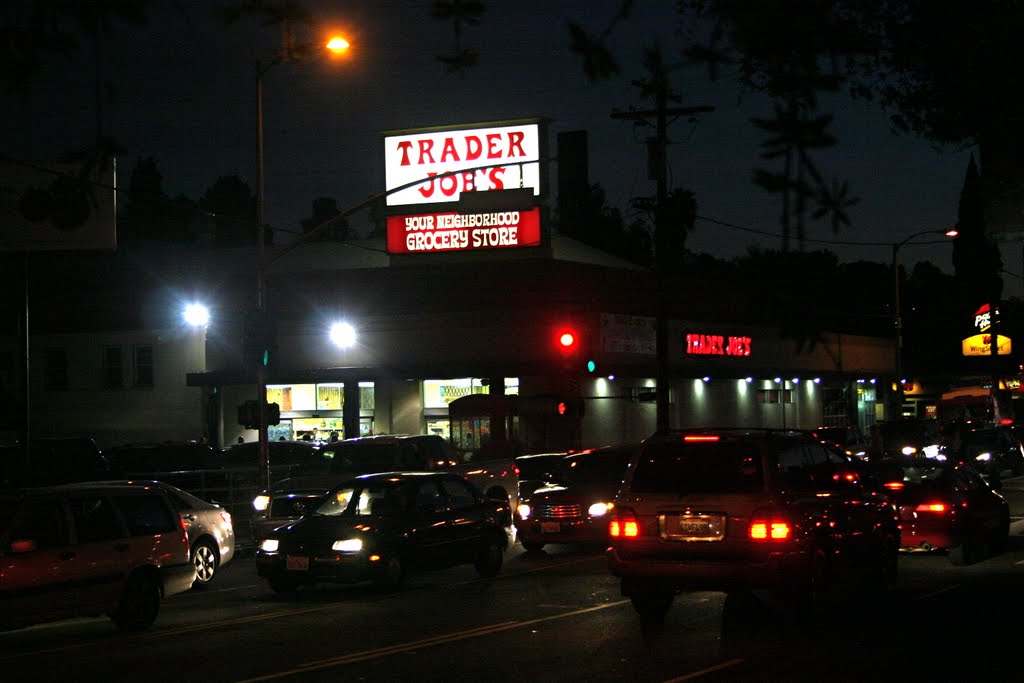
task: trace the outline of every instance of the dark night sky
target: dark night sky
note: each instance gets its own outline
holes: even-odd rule
[[[589,132],[591,181],[604,185],[612,204],[626,210],[629,197],[654,194],[654,182],[647,179],[644,138],[649,133],[610,116],[613,109],[648,108],[629,81],[644,74],[638,66],[642,48],[655,44],[673,46],[674,2],[637,2],[637,12],[613,34],[612,44],[623,68],[621,77],[596,85],[587,82],[578,58],[569,51],[568,20],[596,29],[604,26],[620,0],[491,0],[479,26],[466,28],[463,42],[481,53],[480,64],[461,75],[448,75],[434,56],[452,49],[453,26],[430,19],[430,0],[351,0],[347,2],[306,2],[324,24],[343,28],[354,46],[345,60],[276,66],[264,77],[266,200],[268,222],[277,227],[298,232],[315,196],[335,197],[343,209],[384,188],[380,131],[538,116],[549,117],[552,149],[558,132],[585,129]],[[199,0],[154,3],[147,28],[118,26],[115,41],[103,44],[103,71],[116,90],[102,109],[102,129],[127,149],[120,162],[121,183],[138,157],[154,157],[163,173],[166,192],[196,198],[220,176],[237,172],[255,188],[255,62],[268,57],[278,43],[277,31],[248,22],[226,29],[209,16],[211,3]],[[845,261],[862,259],[889,262],[892,244],[917,231],[944,228],[956,221],[957,204],[970,150],[936,150],[927,142],[890,133],[885,115],[872,105],[841,102],[836,107],[839,146],[817,157],[826,175],[848,179],[860,203],[850,212],[854,224],[835,236],[824,222],[810,226],[808,248],[832,248]],[[728,257],[744,254],[749,245],[778,248],[778,202],[750,183],[760,140],[748,117],[770,115],[769,105],[754,97],[738,103],[734,83],[710,84],[700,70],[677,71],[672,82],[684,105],[713,105],[717,109],[695,125],[679,120],[670,128],[670,186],[694,190],[702,216],[748,228],[742,231],[701,220],[690,241],[692,250]],[[5,148],[11,156],[39,159],[55,156],[68,147],[89,145],[96,133],[95,65],[89,49],[73,61],[48,68],[26,104],[4,100]],[[950,272],[950,245],[903,246],[902,263],[930,260]],[[1017,246],[1003,251],[1008,271],[1019,272]],[[1007,278],[1008,295],[1021,285]]]

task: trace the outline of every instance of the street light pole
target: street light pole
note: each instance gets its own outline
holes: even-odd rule
[[[315,49],[324,48],[336,55],[346,52],[350,45],[344,38],[334,36],[325,44],[308,43],[296,46],[287,39],[275,56],[266,64],[256,61],[256,142],[257,170],[256,191],[257,225],[257,315],[260,336],[265,344],[269,321],[268,316],[266,277],[267,260],[266,254],[265,189],[264,157],[263,77],[274,65],[312,54]],[[264,489],[269,489],[271,483],[267,426],[267,359],[265,354],[258,354],[256,360],[256,372],[258,415],[258,462],[260,483]],[[285,25],[285,36],[290,35],[290,27]]]
[[[903,368],[903,346],[901,300],[901,283],[898,256],[900,248],[915,238],[926,235],[943,235],[949,237],[955,237],[957,233],[955,229],[947,230],[929,230],[913,233],[899,242],[892,244],[892,267],[894,282],[895,351],[896,390],[894,396],[893,418],[902,418],[903,392],[904,387]]]

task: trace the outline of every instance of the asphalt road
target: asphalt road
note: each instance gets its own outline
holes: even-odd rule
[[[953,567],[944,555],[902,555],[899,584],[881,599],[842,595],[832,615],[814,620],[796,616],[768,595],[753,608],[737,609],[719,593],[693,593],[678,597],[660,634],[644,633],[629,603],[622,599],[599,550],[555,546],[540,554],[524,554],[518,544],[507,554],[502,574],[491,580],[479,580],[470,566],[411,577],[405,592],[384,596],[366,585],[317,587],[287,598],[275,595],[256,575],[252,559],[242,558],[225,568],[217,586],[168,599],[155,625],[143,634],[119,634],[106,619],[81,619],[0,634],[0,670],[4,680],[229,681],[295,680],[406,681],[927,681],[1020,680],[1016,626],[1024,604],[1024,479],[1012,479],[1003,488],[1015,515],[1009,551],[969,567]]]

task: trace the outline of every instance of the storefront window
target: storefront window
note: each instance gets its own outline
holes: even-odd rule
[[[369,418],[372,424],[372,418],[375,407],[375,394],[373,382],[359,382],[360,408],[360,414],[365,416],[369,412]]]
[[[293,411],[316,410],[315,391],[315,384],[301,384],[299,385],[267,385],[267,403],[277,403],[282,411],[289,412]]]
[[[341,382],[331,384],[317,384],[317,410],[342,410],[344,406],[344,386]]]

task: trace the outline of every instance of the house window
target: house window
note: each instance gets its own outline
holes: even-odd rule
[[[123,387],[123,375],[122,348],[119,346],[106,346],[103,351],[102,380],[103,387],[109,389],[118,389]]]
[[[153,350],[151,345],[135,345],[133,350],[134,364],[133,387],[150,388],[154,386],[154,369]]]
[[[68,362],[66,349],[62,348],[49,348],[46,352],[45,381],[47,388],[54,389],[64,389],[68,387]]]

